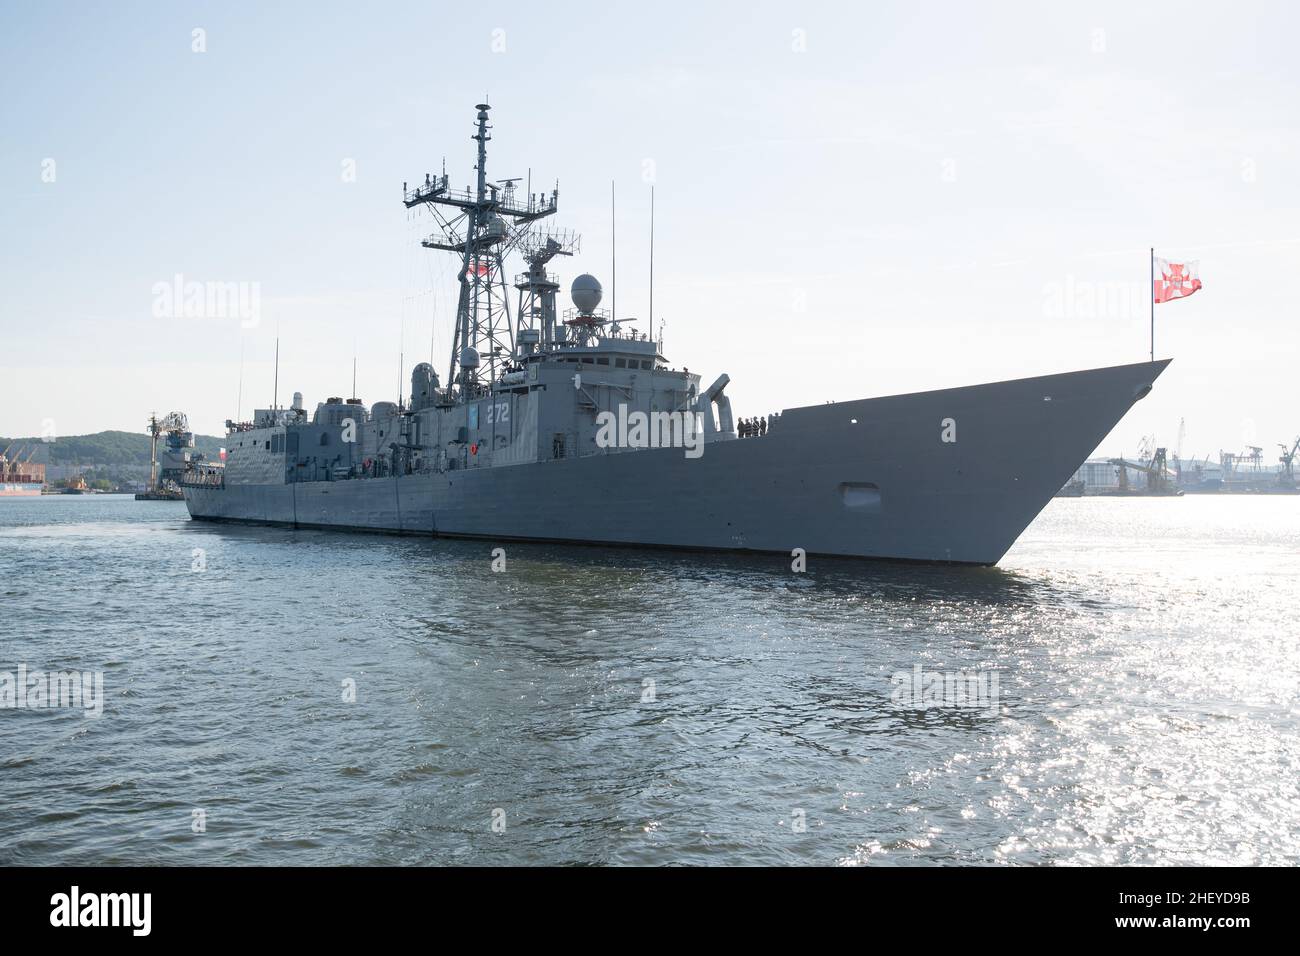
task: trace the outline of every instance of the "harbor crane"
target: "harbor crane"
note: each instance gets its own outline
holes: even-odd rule
[[[36,444],[28,445],[14,441],[9,444],[0,455],[0,462],[8,462],[15,466],[31,463],[40,447]],[[17,451],[13,450],[17,445]]]
[[[1177,441],[1175,448],[1173,457],[1175,472],[1178,478],[1181,479],[1183,468],[1183,449],[1186,433],[1185,418],[1180,418]]]
[[[1295,486],[1294,464],[1300,445],[1300,436],[1295,441],[1289,448],[1283,443],[1279,443],[1279,447],[1282,451],[1279,461],[1283,467],[1283,474],[1279,476],[1279,480],[1290,486]]]
[[[1170,479],[1167,461],[1167,450],[1163,447],[1157,447],[1147,454],[1147,443],[1145,439],[1140,454],[1142,460],[1134,461],[1123,458],[1108,459],[1109,464],[1117,467],[1121,493],[1130,493],[1127,476],[1130,469],[1145,473],[1147,477],[1146,493],[1155,496],[1176,496],[1182,494]]]

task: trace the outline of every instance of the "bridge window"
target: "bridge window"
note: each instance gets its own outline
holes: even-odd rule
[[[617,358],[615,361],[615,368],[626,368],[627,364],[626,359],[622,358]]]

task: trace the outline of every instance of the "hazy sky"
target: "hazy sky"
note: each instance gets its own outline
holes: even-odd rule
[[[454,185],[472,181],[474,103],[493,104],[488,177],[532,176],[534,190],[560,183],[560,212],[551,222],[583,233],[582,255],[554,263],[565,283],[589,270],[610,287],[610,180],[618,183],[618,313],[646,316],[649,177],[656,183],[655,305],[671,362],[711,378],[726,370],[737,414],[1141,360],[1148,354],[1148,246],[1170,259],[1199,258],[1203,292],[1157,308],[1156,352],[1176,362],[1102,447],[1132,454],[1146,433],[1173,447],[1185,417],[1187,456],[1258,443],[1274,461],[1277,443],[1300,434],[1296,300],[1289,279],[1300,259],[1300,74],[1294,49],[1300,18],[1292,4],[538,3],[83,4],[6,4],[0,14],[0,319],[3,323],[1,435],[142,429],[150,411],[185,410],[199,432],[220,434],[242,391],[242,415],[271,402],[275,335],[281,337],[280,400],[301,389],[309,403],[349,391],[354,353],[363,400],[397,399],[401,347],[408,367],[429,355],[431,334],[441,375],[452,325],[455,263],[417,245],[431,224],[401,206],[400,185],[446,166]],[[157,317],[155,284],[185,281],[245,283],[260,296],[258,319]]]

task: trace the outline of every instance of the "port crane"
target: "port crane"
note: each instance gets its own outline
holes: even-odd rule
[[[14,468],[20,465],[30,464],[39,449],[39,445],[32,445],[20,444],[16,441],[10,443],[0,455],[0,462],[7,463]],[[16,445],[18,450],[13,451]]]
[[[1130,469],[1144,473],[1147,478],[1146,492],[1152,495],[1181,495],[1170,478],[1167,460],[1167,450],[1163,447],[1153,447],[1155,438],[1144,438],[1139,449],[1139,461],[1133,461],[1122,457],[1108,459],[1108,463],[1116,467],[1120,492],[1129,493],[1128,473]]]
[[[1177,441],[1173,456],[1174,467],[1177,480],[1181,481],[1183,469],[1183,449],[1186,433],[1185,418],[1180,418]]]
[[[1294,464],[1300,445],[1300,436],[1295,441],[1288,450],[1287,446],[1280,442],[1278,447],[1283,451],[1278,461],[1283,465],[1283,474],[1279,476],[1279,480],[1290,486],[1295,486]]]
[[[1236,477],[1238,468],[1244,465],[1247,471],[1253,474],[1260,470],[1263,458],[1263,450],[1261,446],[1246,445],[1246,452],[1226,455],[1228,465],[1225,469],[1229,477]]]

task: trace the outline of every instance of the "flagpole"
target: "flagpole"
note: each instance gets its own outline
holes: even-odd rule
[[[1150,335],[1151,351],[1150,360],[1154,363],[1154,310],[1155,300],[1154,277],[1154,249],[1152,246],[1149,250],[1150,280],[1151,309],[1150,326]]]

